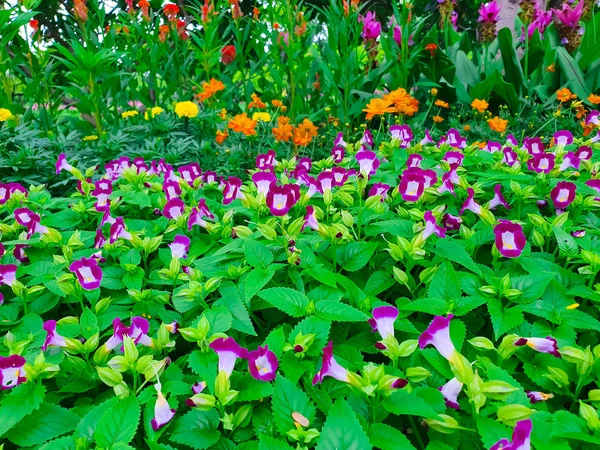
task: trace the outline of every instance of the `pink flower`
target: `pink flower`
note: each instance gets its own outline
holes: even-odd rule
[[[248,353],[246,357],[248,361],[248,365],[250,373],[255,379],[262,381],[271,381],[275,379],[278,367],[278,361],[276,356],[272,351],[268,350],[268,346],[266,345],[263,347],[259,346],[257,350]]]
[[[327,346],[323,348],[322,366],[313,378],[312,384],[315,385],[322,382],[325,377],[330,376],[340,381],[347,382],[349,381],[349,371],[338,364],[333,355],[333,344],[331,340]]]

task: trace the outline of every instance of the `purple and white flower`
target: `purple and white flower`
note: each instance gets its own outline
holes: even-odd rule
[[[437,225],[437,221],[432,211],[426,211],[424,214],[425,227],[421,234],[421,240],[424,241],[428,239],[431,235],[436,234],[440,238],[446,238],[446,228]]]
[[[406,166],[407,164],[407,168],[420,168],[420,165],[423,159],[424,159],[423,156],[417,153],[416,153],[408,155]]]
[[[207,205],[205,199],[200,199],[197,207],[192,208],[188,221],[188,230],[192,229],[195,224],[202,227],[206,227],[208,223],[204,220],[204,216],[214,220],[214,214],[209,210]]]
[[[65,170],[71,173],[73,173],[74,167],[68,163],[66,159],[66,155],[63,153],[61,153],[58,158],[56,162],[55,169],[56,167],[56,175],[59,175],[62,170]]]
[[[138,343],[149,347],[153,346],[152,339],[148,336],[149,326],[148,320],[139,316],[134,316],[131,320],[131,325],[127,328],[118,317],[113,320],[113,334],[105,344],[106,349],[110,351],[122,344],[124,336],[130,337],[137,346]]]
[[[315,385],[322,382],[325,377],[330,376],[340,381],[345,382],[349,382],[349,372],[338,363],[333,355],[333,344],[330,340],[326,347],[323,348],[322,365],[320,370],[314,375],[312,382]]]
[[[187,253],[190,247],[190,240],[187,236],[183,235],[176,235],[173,242],[168,245],[171,251],[172,258],[184,259],[188,257]]]
[[[453,378],[445,384],[438,389],[444,397],[447,408],[448,407],[458,410],[460,409],[457,399],[463,388],[463,383],[458,380],[457,378]]]
[[[156,383],[154,386],[157,392],[157,398],[154,409],[154,417],[151,421],[152,430],[156,431],[163,427],[171,421],[175,415],[177,409],[172,409],[163,394],[161,389],[162,387],[160,383]]]
[[[125,228],[123,217],[119,217],[115,219],[110,228],[110,232],[109,243],[113,244],[120,238],[128,240],[132,240],[132,236]]]
[[[551,190],[550,195],[552,200],[557,211],[561,210],[561,211],[568,207],[574,200],[576,195],[576,186],[574,183],[566,181],[561,181]]]
[[[527,346],[539,352],[543,353],[547,353],[552,355],[558,358],[561,358],[561,354],[559,353],[556,339],[552,338],[550,335],[545,338],[521,338],[516,341],[514,345],[517,346]]]
[[[304,223],[302,227],[302,231],[303,230],[307,227],[308,227],[316,231],[318,231],[318,223],[314,207],[310,205],[309,205],[307,206],[306,207],[306,214],[304,219]]]
[[[387,306],[381,306],[374,308],[372,313],[373,317],[367,320],[372,328],[372,332],[379,332],[380,336],[384,340],[390,336],[394,336],[394,323],[400,313],[395,306],[385,305]]]
[[[559,168],[559,171],[564,171],[570,168],[572,168],[576,170],[579,170],[580,165],[581,161],[576,155],[576,154],[570,151],[564,155],[563,160]]]
[[[409,172],[405,170],[402,175],[402,178],[398,187],[399,192],[403,200],[407,202],[415,202],[419,200],[423,193],[425,188],[425,177],[421,173]]]
[[[11,287],[16,280],[16,276],[17,266],[13,264],[9,264],[7,265],[0,265],[0,285],[7,285]]]
[[[495,195],[494,196],[490,201],[488,205],[488,209],[492,210],[496,208],[497,206],[501,205],[505,207],[506,209],[510,209],[510,207],[508,203],[501,192],[502,186],[501,184],[496,184],[494,187],[494,191]]]
[[[226,205],[231,203],[236,199],[244,198],[244,196],[240,189],[242,185],[242,180],[236,177],[231,176],[224,182],[223,193],[223,204]]]
[[[450,314],[447,316],[436,316],[429,326],[420,336],[417,342],[422,350],[429,345],[433,345],[443,357],[449,360],[452,355],[456,351],[453,343],[450,337],[450,324],[451,320],[454,316]]]
[[[412,131],[408,125],[392,125],[389,129],[392,139],[400,142],[400,147],[403,148],[409,147],[411,142],[413,138],[413,134]]]
[[[368,193],[369,197],[376,196],[381,196],[381,202],[384,202],[387,198],[388,192],[390,188],[390,185],[383,183],[375,183],[371,188]]]
[[[252,180],[256,187],[259,194],[266,196],[268,192],[271,185],[277,181],[276,177],[273,173],[269,171],[263,172],[255,172],[252,176]]]
[[[532,404],[534,404],[540,402],[544,402],[554,397],[553,393],[547,394],[542,392],[536,391],[525,391],[526,394]]]
[[[547,174],[554,168],[555,164],[555,154],[540,153],[542,154],[536,154],[530,159],[527,162],[528,169],[534,171],[538,173],[543,173]]]
[[[526,239],[521,225],[505,220],[500,220],[499,224],[494,227],[495,240],[495,244],[498,250],[504,257],[511,258],[519,257],[524,249],[526,244]]]
[[[459,213],[461,216],[467,209],[478,215],[480,215],[482,211],[482,207],[474,199],[474,191],[472,188],[468,188],[467,191],[468,196],[463,204]]]
[[[83,289],[88,290],[93,290],[100,287],[103,275],[102,269],[99,267],[98,262],[95,258],[85,258],[85,257],[75,261],[69,266],[69,270],[77,276],[79,282]]]
[[[512,442],[505,438],[501,439],[490,448],[490,450],[531,450],[530,440],[532,429],[532,423],[531,419],[525,419],[517,422],[513,431],[512,438]]]
[[[6,390],[11,389],[27,381],[26,375],[23,369],[26,361],[22,356],[16,355],[12,355],[7,357],[0,356],[0,390]]]
[[[370,150],[360,150],[356,155],[356,159],[359,165],[359,171],[363,177],[367,178],[371,175],[375,174],[380,164],[380,162],[376,155],[376,153]]]
[[[175,219],[175,220],[183,215],[185,207],[185,203],[179,198],[173,198],[168,200],[163,209],[163,214],[166,218],[171,219]]]
[[[41,348],[43,352],[50,346],[66,347],[67,345],[65,338],[57,333],[56,329],[57,323],[55,320],[50,320],[43,323],[43,328],[47,333],[45,341]]]
[[[247,349],[240,347],[238,343],[231,337],[225,338],[221,337],[216,339],[209,344],[209,347],[216,352],[219,358],[218,367],[218,372],[225,371],[228,378],[230,376],[234,368],[236,362],[238,358],[245,358],[248,353]]]
[[[259,346],[257,350],[252,351],[247,354],[248,366],[250,373],[255,379],[262,381],[271,381],[275,379],[278,367],[278,360],[275,354],[265,345],[264,347]]]
[[[297,200],[292,189],[292,185],[277,186],[272,183],[269,188],[266,198],[266,203],[271,213],[275,216],[285,216],[295,204]]]

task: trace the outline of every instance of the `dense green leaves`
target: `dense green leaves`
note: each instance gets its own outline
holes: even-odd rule
[[[356,417],[354,412],[348,403],[342,400],[338,400],[331,409],[326,419],[316,450],[334,450],[338,449],[359,450],[368,450],[372,448],[367,436]]]

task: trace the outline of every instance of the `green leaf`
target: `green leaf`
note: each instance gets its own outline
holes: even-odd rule
[[[307,418],[310,423],[314,422],[315,412],[315,407],[310,401],[307,395],[296,385],[278,374],[274,384],[274,390],[272,400],[273,417],[276,425],[280,432],[284,434],[295,428],[294,421],[292,417],[292,413],[297,412]]]
[[[83,312],[80,319],[80,323],[82,336],[86,339],[88,339],[95,334],[99,332],[98,321],[96,316],[87,306]]]
[[[210,331],[212,334],[219,333],[224,333],[231,329],[233,321],[232,322],[232,317],[228,310],[223,306],[213,306],[212,310],[206,310],[203,314],[210,323]]]
[[[478,295],[474,295],[472,296],[462,297],[456,301],[452,312],[456,316],[463,316],[482,305],[488,302],[488,298]]]
[[[569,412],[563,410],[557,412],[554,416],[552,432],[552,437],[559,437],[586,442],[597,445],[600,445],[600,438],[588,434],[588,428],[585,420]]]
[[[120,261],[122,265],[126,265],[125,264],[138,266],[141,262],[141,255],[140,251],[135,249],[131,249],[131,250],[121,256]]]
[[[309,302],[308,298],[299,291],[289,288],[277,287],[279,288],[270,288],[262,291],[257,295],[274,307],[293,317],[300,317],[304,315]]]
[[[396,428],[382,423],[375,423],[369,429],[369,438],[372,445],[382,450],[417,450],[403,433]]]
[[[337,262],[347,271],[353,272],[362,269],[369,261],[372,257],[377,247],[377,243],[373,242],[351,242],[336,248],[336,252]]]
[[[256,267],[245,277],[245,287],[244,291],[245,297],[248,301],[262,289],[266,286],[273,277],[276,271],[283,266],[279,264],[274,264],[265,268],[263,267]]]
[[[119,290],[125,288],[125,283],[124,285],[123,279],[127,272],[123,268],[116,266],[111,266],[109,267],[103,268],[103,276],[101,286],[107,289],[115,290]]]
[[[259,442],[258,450],[292,450],[292,448],[287,442],[282,440],[278,440],[273,437],[262,435]]]
[[[130,396],[125,399],[119,401],[119,403],[109,410],[101,417],[94,435],[96,441],[99,446],[109,448],[118,443],[123,443],[128,444],[134,438],[140,419],[140,407],[135,396]]]
[[[506,426],[503,425],[499,422],[487,417],[482,417],[478,416],[476,419],[476,426],[482,441],[483,441],[485,448],[489,448],[501,439],[506,438],[510,439],[511,435]]]
[[[207,449],[216,443],[220,437],[220,433],[217,429],[220,422],[219,418],[219,414],[216,409],[204,411],[193,410],[176,420],[173,426],[171,438],[173,442],[191,447],[197,450]]]
[[[42,384],[26,383],[16,387],[4,398],[0,404],[0,437],[22,420],[26,416],[39,408],[45,396],[45,388]]]
[[[323,348],[327,344],[331,327],[331,322],[315,316],[311,316],[298,323],[292,330],[289,336],[289,342],[294,342],[300,332],[304,335],[315,334],[313,343],[305,353],[310,356],[315,356],[320,354]]]
[[[390,412],[397,415],[411,415],[428,418],[439,419],[439,417],[435,410],[423,399],[415,393],[409,393],[404,390],[398,390],[384,400],[383,407]]]
[[[364,292],[368,295],[372,296],[376,296],[385,291],[391,287],[395,285],[395,281],[391,273],[381,270],[372,274],[367,281],[364,288]]]
[[[478,275],[482,275],[481,271],[477,265],[473,261],[471,257],[467,252],[462,242],[446,239],[439,239],[436,243],[435,253],[439,256],[457,263],[472,271]]]
[[[596,31],[600,29],[600,15],[593,14],[590,22],[586,26],[586,30],[593,31],[584,33],[579,50],[581,54],[581,57],[578,62],[579,68],[584,72],[588,66],[596,61],[600,60],[600,34]]]
[[[401,306],[401,310],[423,312],[435,315],[444,315],[448,311],[448,307],[447,302],[439,298],[421,298]]]
[[[511,278],[512,288],[517,289],[523,293],[516,299],[519,301],[530,301],[535,300],[541,297],[550,283],[555,277],[555,273],[543,272],[539,272],[534,275],[519,276]]]
[[[24,418],[5,435],[13,443],[19,446],[24,447],[39,445],[56,437],[74,430],[79,420],[79,416],[68,410],[57,405],[49,404],[42,404],[40,408]]]
[[[188,364],[191,370],[207,383],[208,387],[211,392],[214,391],[214,385],[217,372],[218,356],[214,351],[202,352],[198,350],[193,350],[188,357]]]
[[[38,450],[77,450],[76,442],[73,436],[64,436],[66,437],[59,438],[46,443],[38,448]]]
[[[270,264],[273,260],[273,255],[265,245],[255,240],[247,239],[244,245],[244,253],[247,261],[251,266],[256,267],[260,267],[264,268]]]
[[[457,276],[451,263],[446,260],[438,269],[432,279],[428,291],[428,297],[444,299],[447,302],[459,299],[461,296],[461,287]]]
[[[74,435],[78,438],[85,438],[89,440],[92,438],[100,420],[105,413],[110,410],[118,403],[118,397],[113,397],[96,406],[85,415],[78,424]]]
[[[352,409],[346,401],[340,399],[332,407],[326,419],[317,445],[315,450],[370,450],[372,447],[366,434]]]
[[[565,48],[560,46],[556,48],[559,66],[566,80],[568,80],[567,85],[579,99],[586,100],[590,93],[586,86],[583,75],[578,65]]]
[[[517,92],[521,93],[521,88],[523,85],[523,73],[513,42],[513,35],[511,31],[507,26],[498,32],[498,43],[504,67],[504,78],[510,83],[517,87]]]
[[[231,283],[221,285],[219,290],[223,296],[215,302],[213,306],[223,306],[228,310],[232,317],[232,328],[238,331],[251,335],[256,336],[256,332],[246,307],[243,302],[237,286]]]
[[[349,305],[333,300],[322,300],[316,304],[316,315],[324,319],[333,321],[352,322],[365,322],[369,317],[361,311]]]
[[[488,304],[488,309],[494,330],[495,340],[499,339],[501,335],[521,324],[524,320],[522,309],[523,308],[519,306],[503,309],[500,301],[496,299],[489,299]]]

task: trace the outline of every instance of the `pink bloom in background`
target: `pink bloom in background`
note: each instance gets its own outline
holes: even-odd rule
[[[575,8],[571,8],[571,6],[566,2],[563,3],[561,9],[552,9],[556,23],[564,27],[574,29],[578,27],[582,16],[583,12],[584,1],[580,0]]]
[[[302,230],[303,230],[307,227],[308,227],[316,231],[318,231],[318,224],[315,212],[314,207],[309,205],[310,206],[306,206],[306,214],[304,220],[304,225],[303,223]]]
[[[495,0],[489,2],[480,4],[478,22],[487,22],[496,23],[498,20],[498,15],[500,11],[500,7]]]
[[[359,15],[358,19],[363,25],[362,35],[363,39],[368,40],[376,40],[379,36],[381,32],[381,23],[376,20],[374,12],[368,11],[366,16]]]

